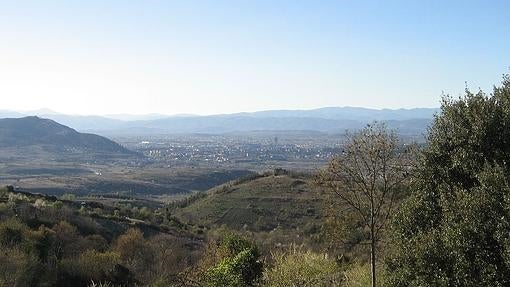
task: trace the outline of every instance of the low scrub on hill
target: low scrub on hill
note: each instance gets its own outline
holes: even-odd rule
[[[0,282],[0,286],[87,286],[94,282],[108,282],[114,286],[133,286],[157,281],[170,274],[176,274],[197,260],[201,245],[199,240],[193,239],[187,232],[176,229],[158,229],[148,224],[142,224],[97,215],[97,210],[90,214],[83,206],[79,207],[59,201],[47,200],[40,196],[33,196],[29,194],[14,193],[11,189],[0,189],[0,199],[7,199],[0,202]]]

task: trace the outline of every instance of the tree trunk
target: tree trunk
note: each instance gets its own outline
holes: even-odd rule
[[[371,254],[370,258],[371,268],[371,285],[372,287],[376,287],[376,257],[375,253],[376,249],[376,244],[375,239],[372,234],[371,243]]]
[[[375,227],[375,217],[374,204],[373,195],[371,198],[371,211],[370,218],[371,216],[370,231],[370,239],[371,243],[370,254],[371,276],[371,287],[376,287],[376,248]]]

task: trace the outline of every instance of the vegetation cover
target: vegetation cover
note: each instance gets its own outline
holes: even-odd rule
[[[427,142],[416,150],[414,145],[403,144],[386,126],[375,123],[351,135],[340,152],[325,168],[314,175],[277,168],[270,172],[256,173],[170,203],[147,204],[128,198],[99,202],[68,194],[58,197],[19,191],[11,186],[0,190],[0,286],[188,286],[192,287],[299,286],[510,286],[510,276],[510,77],[505,75],[501,87],[495,87],[492,95],[466,90],[466,95],[457,99],[446,97],[427,134]]]
[[[510,150],[510,78],[505,76],[501,87],[495,87],[492,95],[488,96],[481,91],[475,94],[467,90],[465,96],[459,99],[445,98],[442,105],[441,112],[435,119],[428,136],[428,142],[420,156],[417,173],[414,179],[411,197],[404,203],[399,213],[394,220],[392,256],[388,259],[388,268],[393,286],[508,286],[510,282],[510,244],[510,204],[509,174]]]
[[[132,219],[118,214],[107,215],[108,210],[49,197],[15,192],[12,187],[0,190],[0,246],[2,251],[0,255],[0,286],[88,286],[93,282],[107,282],[115,286],[130,286],[157,282],[167,274],[173,274],[184,268],[184,264],[195,261],[201,240],[192,236],[181,226],[177,227],[174,223],[165,220],[156,225],[145,221]]]

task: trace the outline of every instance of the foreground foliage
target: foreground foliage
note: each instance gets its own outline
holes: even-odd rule
[[[414,194],[403,206],[401,211],[394,220],[393,245],[394,252],[387,264],[393,286],[510,286],[510,186],[508,181],[510,174],[510,78],[506,76],[501,87],[495,88],[491,98],[480,91],[476,95],[466,90],[466,96],[456,100],[447,98],[443,102],[441,110],[429,132],[428,143],[421,157],[418,175],[414,183]]]
[[[390,236],[382,232],[386,218],[391,216],[393,207],[384,203],[390,203],[406,189],[401,184],[407,176],[408,168],[397,159],[378,167],[363,163],[367,169],[358,174],[349,168],[359,163],[356,159],[382,161],[395,155],[396,145],[390,143],[381,153],[374,148],[366,150],[369,157],[342,158],[332,161],[324,185],[344,201],[344,205],[331,205],[333,212],[344,213],[350,224],[338,225],[340,233],[357,230],[350,239],[350,244],[358,244],[369,239],[372,249],[372,260],[362,256],[352,259],[333,256],[339,254],[335,250],[327,254],[317,246],[285,248],[299,238],[298,228],[318,242],[322,240],[319,235],[324,226],[318,225],[306,232],[305,220],[318,224],[325,218],[314,209],[319,201],[306,192],[305,177],[289,178],[279,173],[258,178],[259,190],[252,191],[253,182],[248,181],[223,188],[214,193],[187,201],[181,208],[193,211],[209,206],[227,207],[249,198],[249,204],[237,204],[235,209],[221,210],[223,220],[238,228],[237,233],[222,231],[220,227],[209,224],[196,229],[172,216],[177,209],[156,210],[135,206],[106,210],[101,206],[85,207],[71,200],[59,200],[16,192],[11,188],[0,190],[0,286],[191,286],[195,287],[300,286],[333,286],[356,287],[373,285],[398,287],[425,286],[510,286],[510,78],[505,76],[502,87],[496,88],[490,97],[481,92],[474,94],[468,91],[464,98],[444,100],[441,112],[435,119],[411,182],[412,196],[405,201],[392,221]],[[298,236],[289,238],[281,244],[270,244],[266,251],[249,238],[257,238],[254,233],[263,231],[274,238],[281,226],[266,226],[274,217],[277,221],[291,223],[285,231]],[[388,241],[384,245],[386,263],[383,270],[381,262],[375,262],[375,244],[381,239]],[[371,147],[378,143],[378,130],[368,130],[365,145]],[[257,195],[267,193],[273,196],[273,191],[285,187],[279,198],[266,196],[264,204]],[[213,223],[219,216],[207,216],[216,209],[210,208],[201,214]],[[277,212],[268,214],[275,202],[283,207]],[[347,152],[360,153],[359,145],[354,145]],[[389,179],[395,179],[395,189],[388,189]],[[384,172],[398,165],[393,175]],[[178,233],[186,230],[201,230],[196,233]],[[359,179],[368,174],[368,181]],[[375,266],[379,275],[375,281]],[[230,195],[218,198],[213,195]],[[197,237],[207,231],[207,236]]]
[[[343,274],[342,269],[336,261],[330,258],[325,254],[314,253],[308,250],[306,251],[299,247],[294,246],[285,252],[280,251],[273,254],[274,265],[265,271],[264,276],[264,286],[273,287],[300,286],[307,287],[317,286],[317,287],[340,286],[343,278]]]
[[[103,283],[113,286],[133,286],[143,284],[152,285],[171,274],[175,274],[194,261],[196,250],[186,246],[194,242],[181,235],[177,237],[169,234],[154,231],[146,228],[147,234],[130,224],[85,216],[82,212],[60,202],[47,201],[38,196],[33,197],[13,192],[12,189],[0,189],[0,232],[0,286],[85,286]]]
[[[231,233],[226,235],[219,243],[215,252],[218,262],[206,270],[204,278],[205,286],[218,287],[222,286],[229,287],[253,286],[262,274],[263,266],[260,260],[260,254],[256,245],[250,241],[241,237]]]

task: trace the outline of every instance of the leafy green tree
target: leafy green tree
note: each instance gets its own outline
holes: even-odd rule
[[[510,78],[505,76],[501,87],[494,88],[493,96],[488,96],[481,91],[475,94],[467,90],[464,97],[458,99],[444,98],[440,112],[429,131],[427,144],[420,156],[419,167],[413,182],[413,194],[404,204],[393,222],[393,252],[387,264],[392,286],[510,286],[510,187],[509,183],[510,167]]]

